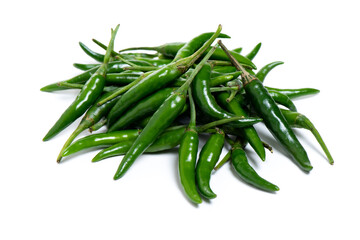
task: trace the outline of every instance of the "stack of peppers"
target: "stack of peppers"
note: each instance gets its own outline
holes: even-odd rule
[[[277,61],[270,63],[258,70],[252,61],[260,50],[261,42],[245,55],[241,55],[242,47],[229,51],[220,39],[214,44],[217,38],[231,38],[221,32],[221,24],[215,32],[203,33],[186,43],[177,42],[164,44],[156,47],[135,47],[114,51],[114,42],[119,26],[118,24],[115,29],[111,29],[111,39],[107,46],[93,38],[94,42],[106,51],[105,55],[93,51],[81,42],[80,46],[84,52],[99,63],[91,64],[74,64],[82,73],[70,79],[45,86],[40,91],[49,92],[60,91],[68,89],[81,89],[76,98],[47,133],[43,140],[48,141],[83,115],[81,122],[62,147],[57,158],[58,164],[65,157],[89,148],[103,148],[91,161],[96,162],[111,157],[124,155],[114,176],[115,180],[120,179],[143,153],[159,152],[178,148],[179,158],[179,177],[184,190],[190,201],[200,205],[203,198],[210,199],[217,197],[210,187],[211,174],[229,161],[236,172],[248,184],[264,191],[274,192],[279,190],[278,186],[260,177],[249,163],[244,149],[249,145],[262,161],[266,159],[265,149],[273,151],[270,145],[262,141],[253,125],[262,122],[280,144],[289,154],[301,170],[308,172],[313,169],[306,152],[291,128],[303,128],[312,132],[332,165],[333,159],[319,133],[309,119],[304,115],[297,112],[293,99],[318,93],[320,91],[312,88],[284,89],[263,86],[264,79],[271,70],[284,62]],[[199,134],[209,137],[198,155]],[[85,130],[89,130],[91,134],[78,138]],[[220,157],[223,150],[227,152],[221,160]]]

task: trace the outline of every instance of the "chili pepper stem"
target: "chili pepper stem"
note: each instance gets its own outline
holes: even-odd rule
[[[201,69],[203,65],[204,65],[214,52],[218,46],[217,43],[216,45],[211,48],[211,49],[198,65],[200,67],[196,67],[192,72],[190,76],[186,82],[177,90],[177,92],[181,92],[186,91],[189,87],[191,83],[195,77]],[[196,62],[192,60],[191,62]],[[179,61],[181,61],[180,59]],[[221,28],[220,29],[221,31]]]
[[[330,153],[327,147],[320,134],[311,121],[304,115],[301,114],[297,117],[299,118],[303,118],[303,121],[300,121],[303,123],[303,127],[306,129],[310,130],[320,145],[328,159],[329,163],[333,166],[334,162],[333,158]]]
[[[57,163],[60,163],[63,156],[61,155],[63,154],[65,149],[69,146],[78,135],[88,127],[86,124],[79,124],[79,125],[75,130],[70,136],[65,143],[60,151],[60,152],[57,158]]]
[[[226,162],[230,160],[231,156],[231,151],[228,151],[228,152],[222,159],[215,167],[214,170],[216,171],[223,166]]]

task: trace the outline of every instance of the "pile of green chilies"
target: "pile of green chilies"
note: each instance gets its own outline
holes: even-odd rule
[[[190,200],[197,204],[202,203],[202,198],[211,199],[216,197],[210,186],[211,173],[229,161],[240,177],[248,184],[262,190],[272,192],[278,191],[279,187],[259,176],[249,163],[244,149],[249,144],[263,162],[265,159],[265,149],[272,150],[270,145],[262,141],[253,125],[262,121],[280,145],[292,156],[295,163],[305,172],[311,171],[312,167],[305,150],[291,128],[303,128],[311,131],[319,143],[332,165],[333,160],[322,138],[312,123],[305,115],[298,113],[292,100],[299,97],[316,94],[320,91],[312,88],[284,89],[263,86],[264,79],[271,70],[284,62],[277,61],[270,63],[258,70],[252,61],[260,49],[260,43],[246,55],[241,55],[242,47],[229,51],[220,40],[213,44],[217,38],[231,38],[221,32],[221,24],[215,32],[203,33],[186,43],[169,43],[156,47],[133,47],[114,52],[114,42],[119,26],[118,24],[115,29],[111,29],[111,39],[107,46],[93,38],[94,42],[106,51],[105,55],[93,51],[81,42],[80,46],[84,52],[99,63],[91,64],[74,64],[82,73],[70,79],[45,86],[40,91],[50,92],[71,89],[81,89],[76,98],[44,137],[43,141],[49,140],[82,116],[82,120],[60,150],[57,161],[83,150],[91,148],[103,148],[91,161],[96,162],[111,157],[124,155],[114,176],[115,180],[121,178],[140,155],[178,148],[179,158],[179,175],[183,189]],[[85,130],[92,132],[105,128],[106,132],[96,133],[74,140]],[[199,134],[208,137],[198,156]],[[227,153],[223,158],[219,159],[224,148]]]

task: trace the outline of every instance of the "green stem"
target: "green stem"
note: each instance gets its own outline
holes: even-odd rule
[[[214,168],[215,172],[216,171],[220,168],[228,161],[229,161],[229,160],[231,156],[231,151],[228,151],[228,152],[222,159]]]
[[[79,124],[79,125],[75,130],[70,136],[65,143],[62,148],[57,158],[57,163],[61,163],[60,162],[62,158],[62,155],[64,151],[73,141],[79,134],[87,128],[88,127],[84,125],[86,124]]]
[[[118,24],[115,28],[115,30],[112,30],[112,34],[111,39],[109,43],[109,47],[108,45],[104,59],[104,64],[107,64],[110,60],[112,53],[112,51],[114,47],[114,41],[118,30],[120,25]]]
[[[196,110],[194,101],[192,96],[192,92],[191,88],[188,88],[188,92],[190,107],[190,118],[189,129],[194,129],[196,126]]]
[[[189,87],[191,83],[195,77],[204,65],[214,52],[216,49],[218,45],[216,44],[205,56],[192,72],[188,79],[186,81],[177,91],[178,92],[182,92],[186,91]],[[205,46],[204,44],[203,48]]]
[[[198,132],[203,132],[208,129],[211,128],[212,128],[219,125],[227,124],[227,123],[243,119],[244,117],[242,116],[240,117],[235,117],[223,119],[211,122],[204,125],[198,127]]]
[[[313,124],[308,118],[303,115],[299,115],[303,118],[303,121],[300,121],[299,124],[306,129],[310,130],[316,139],[326,155],[330,164],[334,165],[334,161],[327,147],[320,134]]]
[[[106,124],[107,120],[108,119],[104,118],[89,128],[89,132],[92,133],[93,131],[97,131],[98,130]]]
[[[108,101],[109,101],[118,96],[122,94],[128,90],[139,82],[145,77],[151,73],[152,72],[147,72],[132,82],[125,86],[120,88],[116,91],[111,94],[111,95],[106,98],[105,97],[102,101],[98,102],[98,106],[100,106]]]
[[[230,103],[236,95],[238,91],[238,89],[234,90],[231,90],[230,95],[226,100],[229,104]]]
[[[238,87],[212,87],[214,88],[210,88],[211,93],[212,92],[216,92],[229,91],[233,90],[234,91],[238,90]]]

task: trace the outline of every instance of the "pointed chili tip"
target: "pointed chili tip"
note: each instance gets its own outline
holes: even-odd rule
[[[278,186],[274,185],[274,191],[279,191],[280,189]]]

